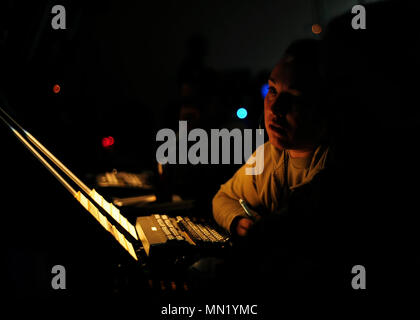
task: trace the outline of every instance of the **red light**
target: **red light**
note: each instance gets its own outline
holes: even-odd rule
[[[58,84],[55,84],[53,87],[53,92],[57,94],[59,93],[61,88],[60,87]]]
[[[102,140],[102,145],[104,148],[108,148],[112,146],[112,144],[113,146],[115,141],[114,138],[111,136],[107,136],[109,137],[104,137]]]

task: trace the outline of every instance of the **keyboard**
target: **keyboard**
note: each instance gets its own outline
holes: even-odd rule
[[[225,247],[229,244],[229,236],[216,226],[207,221],[201,219],[195,218],[177,216],[173,217],[163,214],[154,214],[150,216],[138,217],[136,223],[136,229],[145,251],[148,256],[169,254],[171,250],[190,252],[191,250],[214,249],[221,249]]]

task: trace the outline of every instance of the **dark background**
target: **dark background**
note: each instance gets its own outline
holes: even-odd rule
[[[285,1],[211,1],[90,1],[83,2],[63,1],[2,1],[0,9],[0,78],[2,102],[8,112],[83,180],[91,175],[116,168],[135,172],[155,168],[155,137],[157,130],[166,127],[176,128],[179,110],[182,104],[191,102],[182,95],[184,83],[199,83],[200,108],[211,114],[203,126],[210,128],[227,127],[256,128],[264,105],[260,90],[270,71],[290,42],[301,37],[319,38],[325,34],[314,35],[310,27],[316,22],[325,29],[331,19],[350,10],[359,1],[307,0]],[[51,266],[62,263],[68,270],[68,289],[64,294],[73,295],[89,292],[111,293],[115,291],[119,266],[129,264],[129,257],[119,246],[72,198],[11,134],[5,126],[1,124],[2,210],[6,262],[4,275],[10,295],[63,294],[50,290]],[[340,52],[339,58],[330,60],[347,93],[335,97],[343,103],[342,115],[349,129],[357,127],[350,121],[372,116],[376,125],[369,132],[372,140],[384,139],[382,133],[394,133],[378,154],[360,156],[382,169],[396,167],[400,170],[392,170],[390,189],[399,189],[414,179],[415,161],[409,152],[419,120],[415,101],[418,79],[418,44],[413,42],[415,13],[402,0],[397,14],[393,10],[377,11],[372,27],[376,32],[361,40],[348,33],[331,33],[333,52]],[[228,179],[237,166],[209,168],[207,188],[202,186],[201,193],[210,200],[219,185]],[[51,9],[56,3],[66,7],[67,30],[53,30]],[[242,122],[234,114],[239,106],[246,106],[250,115]],[[104,149],[101,144],[102,137],[112,136],[116,139],[113,148]],[[361,141],[347,133],[351,147]],[[54,84],[60,84],[61,90],[57,95],[53,91]],[[379,48],[370,42],[379,38]],[[371,43],[366,55],[364,45]],[[408,74],[416,80],[409,81]]]
[[[67,10],[67,30],[54,30],[51,26],[53,1],[27,2],[4,1],[2,5],[3,45],[2,84],[10,104],[25,127],[48,146],[74,170],[81,168],[86,171],[125,166],[137,168],[145,162],[149,150],[142,152],[154,139],[156,130],[166,127],[165,114],[173,115],[180,93],[180,79],[194,77],[185,73],[205,70],[214,72],[213,81],[207,84],[217,102],[217,108],[224,110],[233,121],[238,105],[246,105],[251,111],[252,122],[259,117],[262,106],[260,86],[266,82],[268,73],[291,41],[303,37],[319,37],[311,33],[311,27],[315,22],[324,25],[330,18],[351,8],[355,1],[229,1],[165,1],[161,3],[125,1],[60,2]],[[120,153],[117,160],[101,148],[101,138],[113,134],[116,139],[115,147]],[[61,90],[57,96],[52,90],[54,84],[60,84]]]

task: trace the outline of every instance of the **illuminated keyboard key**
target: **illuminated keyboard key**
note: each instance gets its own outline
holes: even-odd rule
[[[171,234],[167,227],[162,227],[163,232],[167,235],[170,235]]]
[[[174,236],[178,236],[179,234],[177,230],[173,227],[169,228],[169,229]]]

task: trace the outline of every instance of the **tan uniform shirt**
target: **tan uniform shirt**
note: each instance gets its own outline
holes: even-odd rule
[[[264,168],[261,174],[257,175],[246,175],[245,170],[249,165],[245,164],[238,170],[230,180],[223,184],[218,192],[213,199],[213,214],[217,223],[228,231],[234,218],[241,215],[246,216],[238,200],[243,199],[253,208],[259,208],[263,207],[266,211],[274,213],[279,212],[282,207],[281,199],[283,198],[285,182],[284,175],[284,160],[285,154],[288,158],[288,183],[290,190],[292,190],[311,181],[314,176],[319,172],[324,169],[329,148],[324,146],[319,146],[309,158],[291,158],[285,150],[279,150],[272,146],[269,141],[259,148],[264,148]]]

